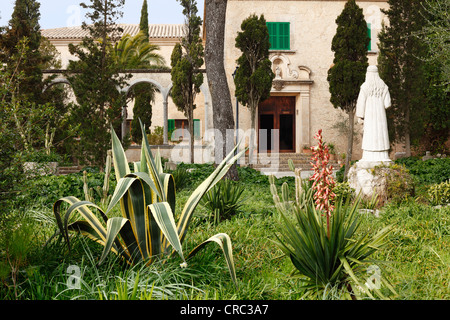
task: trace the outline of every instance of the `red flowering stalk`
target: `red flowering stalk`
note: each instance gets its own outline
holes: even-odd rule
[[[323,211],[327,217],[327,228],[328,238],[330,235],[329,227],[330,223],[329,219],[334,208],[332,204],[336,195],[334,194],[332,190],[335,184],[332,174],[333,167],[329,164],[330,156],[328,146],[323,142],[322,135],[322,129],[320,129],[314,138],[318,140],[318,145],[315,147],[310,147],[313,152],[312,163],[314,173],[310,180],[314,180],[313,186],[312,186],[315,191],[314,198],[317,210]]]

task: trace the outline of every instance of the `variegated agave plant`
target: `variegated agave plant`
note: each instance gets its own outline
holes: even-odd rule
[[[174,179],[171,174],[164,173],[159,152],[153,157],[144,131],[140,162],[134,163],[134,173],[130,170],[124,150],[115,132],[112,129],[112,144],[113,160],[116,178],[118,182],[106,212],[94,203],[87,201],[83,201],[71,196],[60,199],[55,203],[53,209],[59,229],[69,245],[69,231],[79,232],[104,246],[99,264],[103,262],[107,255],[112,251],[124,258],[130,265],[144,260],[150,264],[156,256],[177,252],[183,261],[182,266],[186,266],[186,260],[194,255],[207,244],[213,242],[218,243],[223,251],[232,279],[236,284],[236,278],[232,252],[231,240],[227,234],[221,233],[213,236],[196,247],[185,257],[181,245],[187,233],[194,211],[204,194],[210,190],[217,182],[221,180],[236,160],[244,154],[244,150],[235,155],[236,146],[218,166],[212,174],[198,186],[188,199],[176,225],[174,216],[176,199]],[[115,205],[120,205],[122,217],[107,217]],[[83,219],[69,223],[70,217],[77,210]],[[65,214],[61,214],[61,206],[64,202],[70,204]],[[95,208],[101,217],[100,221],[90,208]]]

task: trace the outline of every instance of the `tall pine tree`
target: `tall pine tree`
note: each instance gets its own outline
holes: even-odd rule
[[[124,0],[91,0],[91,5],[81,4],[85,8],[90,9],[86,16],[91,19],[92,25],[83,24],[83,28],[89,30],[90,36],[83,39],[79,46],[69,45],[70,54],[77,56],[78,60],[69,62],[67,77],[73,87],[76,97],[76,102],[72,112],[73,122],[79,125],[79,142],[77,146],[77,155],[80,162],[96,165],[103,169],[108,149],[110,148],[110,131],[111,125],[117,132],[122,122],[122,110],[126,102],[125,96],[117,89],[125,85],[126,75],[120,74],[120,68],[115,62],[113,54],[113,45],[112,40],[116,39],[121,30],[116,26],[115,21],[122,15],[121,10]]]
[[[330,100],[334,107],[342,110],[347,113],[349,120],[349,125],[347,147],[347,153],[344,176],[346,179],[350,164],[351,159],[353,152],[353,142],[354,120],[357,99],[360,91],[360,86],[364,83],[366,71],[368,66],[367,49],[370,39],[367,34],[367,24],[364,19],[363,10],[356,4],[355,0],[349,0],[346,4],[342,12],[336,19],[337,29],[335,36],[333,37],[331,50],[335,53],[333,63],[335,64],[329,69],[328,74],[329,89],[331,94]]]

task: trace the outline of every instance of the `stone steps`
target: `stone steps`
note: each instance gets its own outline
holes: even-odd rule
[[[281,153],[278,154],[273,154],[269,155],[263,154],[259,154],[257,159],[257,163],[252,164],[253,168],[262,172],[262,173],[275,172],[290,172],[289,163],[289,159],[291,159],[295,167],[303,170],[304,171],[312,171],[311,159],[312,155],[310,154]],[[339,168],[337,161],[334,160],[330,160],[330,166],[331,164],[335,170]],[[248,158],[246,158],[246,162],[248,163]]]
[[[78,166],[72,166],[68,167],[58,167],[57,170],[56,175],[65,175],[73,173],[77,173],[81,171],[81,168]]]

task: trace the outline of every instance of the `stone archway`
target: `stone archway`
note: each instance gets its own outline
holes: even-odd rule
[[[124,88],[118,88],[119,92],[128,93],[133,86],[139,83],[150,83],[156,86],[163,98],[163,119],[164,134],[163,143],[168,145],[168,105],[170,94],[172,87],[171,76],[170,71],[162,70],[153,70],[140,69],[136,70],[125,70],[121,73],[131,74],[131,78],[128,82],[128,85]],[[209,123],[212,123],[210,110],[212,110],[210,103],[211,99],[206,77],[206,75],[204,81],[200,89],[204,97],[204,118],[205,134],[207,134],[209,127]],[[54,75],[58,75],[49,85],[44,88],[44,91],[51,86],[60,83],[71,85],[67,78],[60,76],[67,71],[65,70],[44,70],[44,74],[48,77]],[[125,119],[122,124],[122,133],[124,134],[125,130],[127,106],[124,106],[122,113]],[[209,137],[205,137],[206,141]]]

